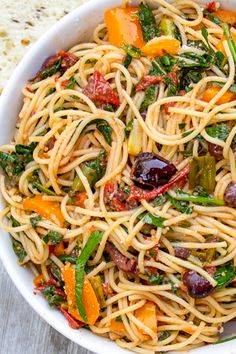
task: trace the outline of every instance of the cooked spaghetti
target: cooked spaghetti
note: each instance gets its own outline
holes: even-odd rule
[[[236,263],[236,138],[236,87],[235,83],[236,42],[236,13],[220,9],[218,3],[211,3],[206,7],[190,0],[178,0],[172,5],[163,0],[153,0],[153,11],[145,2],[134,8],[127,4],[105,12],[105,22],[95,29],[92,42],[79,44],[67,52],[61,51],[46,59],[39,71],[23,90],[24,99],[13,141],[1,147],[0,163],[5,173],[0,178],[1,192],[8,206],[1,212],[0,227],[11,234],[13,247],[21,265],[27,264],[34,274],[35,290],[45,296],[51,306],[58,308],[68,320],[71,327],[76,329],[85,325],[96,334],[108,337],[120,346],[138,353],[150,353],[186,350],[218,341],[224,324],[236,317]]]

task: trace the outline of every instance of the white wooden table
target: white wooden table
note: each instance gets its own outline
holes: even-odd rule
[[[8,276],[0,261],[0,354],[92,354],[91,352],[80,347],[64,337],[52,328],[33,311],[18,291]]]

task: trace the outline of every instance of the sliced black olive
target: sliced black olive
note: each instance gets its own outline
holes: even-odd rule
[[[136,157],[134,165],[132,170],[131,179],[136,183],[148,187],[157,187],[166,184],[177,171],[176,167],[171,163],[167,160],[155,154],[155,153],[146,152],[140,154]]]
[[[211,285],[209,281],[204,278],[196,272],[191,270],[188,270],[184,273],[183,278],[183,282],[186,287],[187,287],[188,293],[191,297],[196,298],[204,298],[208,296],[213,292],[215,288]]]
[[[208,146],[208,150],[211,156],[214,156],[217,161],[221,160],[222,158],[223,160],[223,148],[220,146],[216,144],[210,143],[209,141]]]
[[[236,207],[236,183],[232,182],[228,185],[228,186],[225,192],[224,199],[227,205],[231,206],[232,207]]]
[[[191,255],[191,251],[188,249],[181,247],[176,247],[174,248],[175,254],[175,256],[182,259],[187,260],[187,258]]]

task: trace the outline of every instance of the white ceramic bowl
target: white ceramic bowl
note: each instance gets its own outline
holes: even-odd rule
[[[0,98],[0,145],[7,143],[11,140],[19,111],[22,104],[22,96],[21,91],[29,78],[33,77],[41,65],[45,58],[53,54],[60,49],[67,49],[80,42],[91,40],[91,35],[96,25],[103,21],[103,12],[109,8],[121,5],[121,0],[91,0],[69,14],[53,26],[29,51],[17,67],[10,79]],[[6,232],[1,231],[0,236],[0,256],[7,272],[18,289],[26,300],[42,318],[63,335],[80,345],[98,354],[127,354],[129,352],[120,348],[113,342],[98,336],[85,329],[78,330],[74,330],[69,327],[67,322],[59,311],[51,309],[43,297],[39,295],[33,295],[33,276],[26,268],[17,266],[17,260],[12,248],[9,236]],[[232,348],[236,345],[236,340],[222,344],[204,347],[193,351],[196,354],[209,354],[213,353],[218,354],[236,354],[236,349]],[[236,0],[221,0],[227,8],[236,9]],[[236,330],[236,325],[229,324],[226,330],[230,336]],[[4,208],[4,203],[1,199],[0,208]]]

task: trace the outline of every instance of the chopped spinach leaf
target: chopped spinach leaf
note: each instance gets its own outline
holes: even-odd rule
[[[125,136],[128,138],[130,134],[131,130],[132,132],[133,126],[133,119],[131,119],[126,126],[125,131]]]
[[[52,246],[59,244],[63,239],[63,235],[60,233],[56,231],[50,231],[43,237],[43,241],[47,244],[54,245]]]
[[[127,54],[128,55],[132,57],[133,58],[138,58],[136,59],[140,58],[141,54],[141,53],[140,49],[132,45],[129,45],[124,43],[124,44],[121,45],[121,47]]]
[[[68,89],[74,89],[75,84],[77,84],[77,82],[75,78],[73,77],[71,77],[66,87]]]
[[[149,284],[156,285],[157,285],[161,284],[164,278],[164,275],[160,274],[151,274],[148,280]]]
[[[207,10],[205,9],[203,12],[204,16],[210,18],[208,19],[218,25],[221,25],[222,23],[223,22]]]
[[[189,202],[183,201],[178,200],[173,198],[168,194],[165,195],[165,196],[167,200],[171,202],[171,203],[176,209],[185,214],[191,214],[193,211],[193,207],[191,207],[189,206]]]
[[[223,123],[212,126],[210,126],[206,127],[206,130],[207,134],[214,138],[216,138],[223,141],[226,141],[231,130],[227,124]]]
[[[96,159],[86,162],[85,162],[80,165],[81,170],[86,177],[91,187],[93,188],[97,181],[101,179],[104,175],[106,170],[106,160],[107,154],[105,150],[103,149],[102,148],[99,154]],[[72,189],[74,192],[79,191],[81,192],[84,191],[84,187],[81,181],[79,175],[78,177],[77,173],[72,186]]]
[[[179,128],[180,129],[184,129],[186,125],[186,123],[180,123],[178,124]]]
[[[157,26],[155,18],[151,9],[147,4],[141,3],[139,6],[139,19],[141,26],[144,39],[147,42],[159,35],[159,31]]]
[[[154,85],[150,85],[145,91],[145,96],[140,108],[140,112],[144,112],[148,107],[156,101],[156,86]]]
[[[164,332],[160,332],[160,337],[159,335],[158,341],[163,341],[169,337],[170,336],[170,332],[168,331],[162,331]]]
[[[68,255],[63,255],[59,256],[59,258],[63,263],[68,262],[72,264],[76,264],[76,258],[73,257]]]
[[[116,322],[123,322],[121,316],[117,316],[115,319]]]
[[[155,208],[157,206],[161,206],[165,204],[166,200],[167,199],[163,196],[165,195],[161,195],[157,196],[152,202],[152,204]]]
[[[14,252],[18,258],[19,262],[19,263],[23,263],[25,258],[27,255],[27,254],[21,242],[18,241],[12,237],[12,245]],[[18,224],[17,226],[19,226]]]
[[[40,76],[41,76],[42,79],[46,79],[46,78],[51,76],[55,74],[60,70],[61,64],[61,59],[59,59],[53,66],[49,67],[48,67],[42,72]]]
[[[33,228],[36,228],[38,223],[42,218],[40,215],[36,215],[38,216],[30,217],[30,222]]]
[[[62,277],[60,269],[53,261],[50,267],[50,270],[52,274],[57,280],[62,281]]]
[[[147,224],[162,228],[164,227],[164,221],[167,219],[157,216],[156,216],[150,213],[144,213],[140,215],[139,215],[137,219],[142,221]]]
[[[214,278],[217,282],[217,289],[221,289],[226,286],[235,278],[236,274],[236,267],[231,263],[226,264],[228,265],[218,267],[214,275]]]

